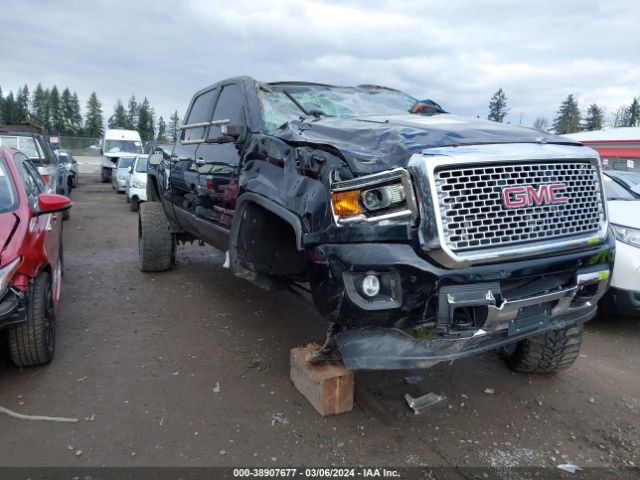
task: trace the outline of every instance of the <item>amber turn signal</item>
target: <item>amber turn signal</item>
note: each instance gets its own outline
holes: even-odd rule
[[[332,193],[331,197],[334,215],[341,217],[348,217],[362,214],[363,212],[359,204],[360,190],[354,190],[352,191],[347,191]]]

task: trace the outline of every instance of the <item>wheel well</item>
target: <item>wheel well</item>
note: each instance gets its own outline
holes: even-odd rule
[[[147,183],[146,188],[147,198],[151,201],[160,201],[160,197],[161,198],[157,183],[157,180],[155,176],[148,174],[147,177]]]
[[[306,279],[306,265],[303,251],[298,249],[297,235],[294,227],[280,216],[253,202],[247,202],[241,213],[241,221],[235,241],[235,247],[238,258],[244,267],[255,272],[276,276],[290,277],[297,280]]]

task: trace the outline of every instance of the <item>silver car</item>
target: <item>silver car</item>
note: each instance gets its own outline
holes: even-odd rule
[[[130,168],[135,160],[137,156],[124,156],[119,158],[114,169],[111,177],[112,183],[113,188],[119,193],[124,193],[126,189],[126,185]]]

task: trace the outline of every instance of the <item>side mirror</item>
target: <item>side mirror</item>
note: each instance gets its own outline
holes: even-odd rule
[[[156,166],[160,164],[162,161],[164,157],[163,153],[158,152],[150,155],[148,159],[148,164]]]
[[[42,193],[38,195],[38,210],[35,214],[36,216],[68,210],[72,205],[71,200],[65,196],[56,194]]]
[[[233,125],[225,124],[226,125],[221,125],[220,130],[223,136],[228,136],[237,139],[243,136],[245,132],[245,128],[242,126]]]

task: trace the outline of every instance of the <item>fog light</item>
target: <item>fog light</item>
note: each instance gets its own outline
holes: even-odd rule
[[[365,295],[371,298],[376,297],[380,290],[380,282],[377,276],[372,274],[367,274],[364,278],[362,282],[362,290]]]

